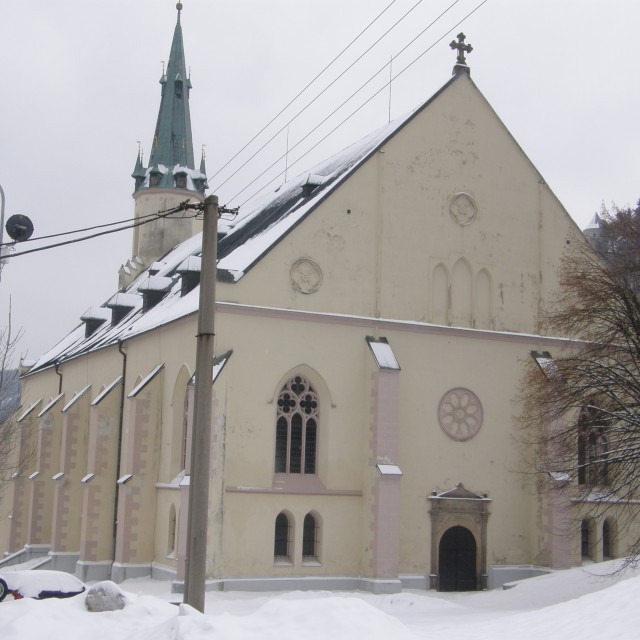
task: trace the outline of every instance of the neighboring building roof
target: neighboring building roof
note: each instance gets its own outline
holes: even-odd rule
[[[593,217],[585,229],[600,229],[602,226],[602,220],[599,214],[595,213]]]
[[[604,235],[603,221],[601,217],[598,213],[595,213],[588,225],[583,229],[583,233],[593,248],[600,253],[603,251],[607,241]]]

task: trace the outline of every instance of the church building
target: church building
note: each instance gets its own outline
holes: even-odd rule
[[[406,588],[458,590],[493,588],[515,579],[624,554],[627,540],[613,517],[576,519],[580,493],[571,482],[554,491],[523,473],[517,422],[519,388],[526,366],[564,347],[564,339],[545,335],[541,319],[557,288],[557,272],[564,250],[585,238],[473,81],[460,34],[453,74],[425,103],[241,209],[235,217],[218,220],[215,359],[212,363],[213,405],[207,563],[208,589],[364,589],[383,594]],[[122,265],[111,298],[90,302],[74,329],[24,373],[20,413],[22,463],[3,494],[12,516],[0,522],[0,542],[8,563],[41,557],[44,567],[72,572],[86,581],[150,576],[174,580],[178,590],[184,577],[202,234],[197,212],[180,204],[201,205],[207,188],[204,160],[195,167],[189,108],[191,82],[186,69],[179,6],[148,167],[138,155],[133,173],[136,226],[131,257]]]

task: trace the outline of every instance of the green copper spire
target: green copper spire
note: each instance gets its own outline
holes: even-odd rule
[[[136,190],[141,186],[144,181],[146,176],[146,172],[142,163],[141,152],[139,149],[133,173],[130,175],[136,180]]]
[[[178,165],[194,169],[194,160],[189,106],[189,94],[191,87],[191,83],[187,75],[180,18],[182,3],[177,3],[178,15],[169,59],[166,71],[160,81],[162,88],[161,101],[150,158],[150,166],[156,163],[171,167]]]
[[[189,103],[189,96],[192,85],[186,69],[182,30],[180,20],[182,3],[178,2],[176,6],[178,13],[168,64],[160,80],[161,88],[161,101],[149,161],[149,168],[145,170],[138,157],[133,176],[136,181],[135,190],[151,187],[178,188],[197,191],[203,194],[206,187],[206,176],[202,175],[195,169]],[[140,180],[143,170],[146,174],[144,180]]]

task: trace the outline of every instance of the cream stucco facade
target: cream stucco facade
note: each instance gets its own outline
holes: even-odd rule
[[[243,248],[220,259],[233,278],[219,275],[216,297],[216,367],[210,485],[208,577],[219,588],[357,587],[390,592],[405,587],[466,589],[500,585],[505,580],[581,563],[580,530],[571,486],[551,496],[540,492],[535,480],[523,474],[516,423],[518,388],[531,352],[557,350],[563,340],[541,334],[541,319],[557,285],[556,272],[565,247],[585,239],[468,75],[461,70],[438,93],[376,145],[343,176],[320,193],[312,207],[253,260],[243,262]],[[35,449],[5,494],[13,517],[1,521],[7,554],[42,553],[54,567],[76,572],[85,579],[153,574],[181,581],[184,571],[190,440],[196,341],[195,289],[158,304],[168,310],[159,322],[144,321],[155,311],[133,306],[127,330],[109,327],[100,342],[80,330],[23,378],[23,451]],[[597,542],[603,523],[593,522],[593,559],[603,558]],[[626,536],[612,525],[616,554],[624,553]],[[151,189],[144,206],[154,210]]]

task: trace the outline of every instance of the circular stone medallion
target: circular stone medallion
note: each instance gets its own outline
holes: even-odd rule
[[[463,388],[454,388],[443,395],[438,407],[438,418],[440,426],[447,435],[457,441],[465,441],[474,437],[480,429],[483,421],[483,410],[479,398],[470,390]]]
[[[449,205],[449,209],[450,213],[456,222],[462,226],[470,224],[475,220],[477,213],[477,206],[472,196],[466,193],[461,192],[454,195],[451,199]]]
[[[294,288],[304,294],[310,294],[316,292],[320,287],[322,283],[323,277],[322,271],[319,265],[315,262],[307,258],[302,258],[295,261],[290,270],[291,281]]]

